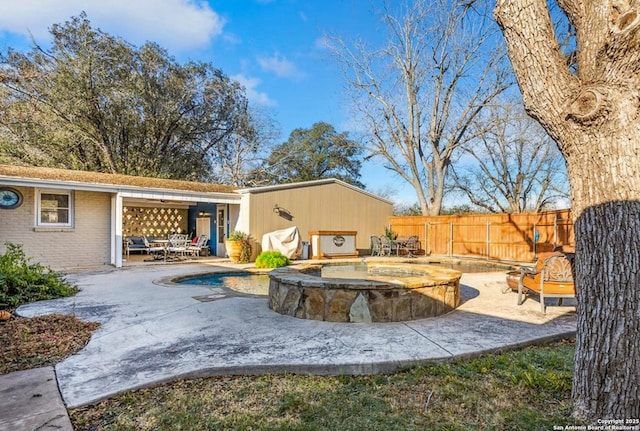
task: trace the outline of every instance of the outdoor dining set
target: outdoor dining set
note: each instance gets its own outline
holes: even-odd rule
[[[401,238],[391,239],[386,236],[371,236],[371,256],[390,256],[394,254],[397,256],[401,256],[401,252],[405,257],[415,257],[421,247],[421,246],[418,236],[411,236],[407,238]]]
[[[127,256],[134,251],[139,251],[150,255],[152,260],[180,260],[201,255],[208,247],[208,236],[204,234],[192,239],[186,234],[171,234],[164,238],[159,238],[143,236],[134,236],[126,238],[124,251]]]

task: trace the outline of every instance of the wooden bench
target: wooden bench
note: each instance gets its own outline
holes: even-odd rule
[[[571,261],[565,254],[556,252],[539,256],[537,263],[534,269],[522,268],[518,286],[518,305],[521,305],[524,301],[528,292],[533,292],[539,295],[542,313],[546,315],[545,298],[559,298],[559,305],[561,305],[563,298],[575,298],[575,287],[573,276]]]

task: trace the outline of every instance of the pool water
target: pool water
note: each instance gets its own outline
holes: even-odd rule
[[[266,273],[258,274],[250,272],[227,272],[225,273],[212,273],[175,280],[178,284],[201,285],[226,288],[243,294],[260,295],[268,296],[269,277]],[[324,278],[334,278],[367,279],[367,265],[363,263],[355,264],[334,264],[324,265],[320,275]],[[490,272],[494,271],[504,272],[510,269],[506,267],[484,263],[433,263],[433,265],[455,270],[465,273]],[[396,274],[386,272],[386,276],[408,277],[412,274],[400,271]]]
[[[268,295],[269,277],[267,274],[259,274],[248,272],[236,272],[232,273],[212,273],[176,280],[176,284],[203,285],[214,287],[220,287],[230,289],[239,293],[257,295]]]
[[[435,262],[429,264],[462,272],[463,273],[472,273],[495,272],[504,272],[515,269],[512,266],[488,262],[484,263],[480,262]]]
[[[507,266],[488,263],[460,262],[435,262],[426,264],[454,270],[464,273],[501,272],[505,272],[513,268]],[[362,278],[366,278],[367,274],[367,264],[329,264],[322,267],[321,277],[326,278],[350,278],[355,279]],[[398,271],[397,273],[389,272],[385,272],[385,275],[390,276],[406,277],[412,274],[404,271]]]
[[[373,272],[368,268],[366,264],[330,264],[323,266],[320,275],[323,278],[335,278],[358,279],[369,279]],[[413,275],[410,271],[392,270],[385,270],[383,275],[387,277],[399,277],[401,278]],[[423,275],[422,271],[415,274],[418,275]]]

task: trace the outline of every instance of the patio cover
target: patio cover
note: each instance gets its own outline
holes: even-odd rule
[[[264,234],[262,238],[262,251],[278,251],[290,259],[295,259],[299,258],[302,252],[302,243],[298,227],[293,227]]]

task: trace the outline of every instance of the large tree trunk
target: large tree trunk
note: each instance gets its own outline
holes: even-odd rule
[[[592,420],[600,418],[615,419],[640,418],[640,200],[640,158],[634,155],[639,147],[629,141],[640,142],[638,127],[630,124],[624,129],[615,120],[599,126],[598,136],[585,132],[571,147],[582,149],[567,155],[571,181],[573,202],[581,202],[575,221],[576,248],[575,279],[577,288],[578,316],[573,394],[574,412],[577,417]],[[632,112],[621,113],[623,117],[635,116],[636,107]]]
[[[640,320],[638,316],[640,304],[640,248],[638,244],[640,236],[640,201],[612,201],[585,209],[576,221],[576,282],[579,307],[573,394],[575,415],[581,418],[631,419],[640,417],[640,353],[639,348]]]
[[[638,64],[640,60],[637,11],[624,2],[592,2],[573,0],[557,0],[577,31],[577,74],[570,69],[558,46],[545,0],[498,0],[495,15],[504,33],[513,67],[529,113],[541,123],[558,144],[567,162],[576,234],[575,276],[578,305],[578,319],[573,396],[575,416],[581,419],[635,419],[640,418],[640,139],[639,115],[640,103]]]

